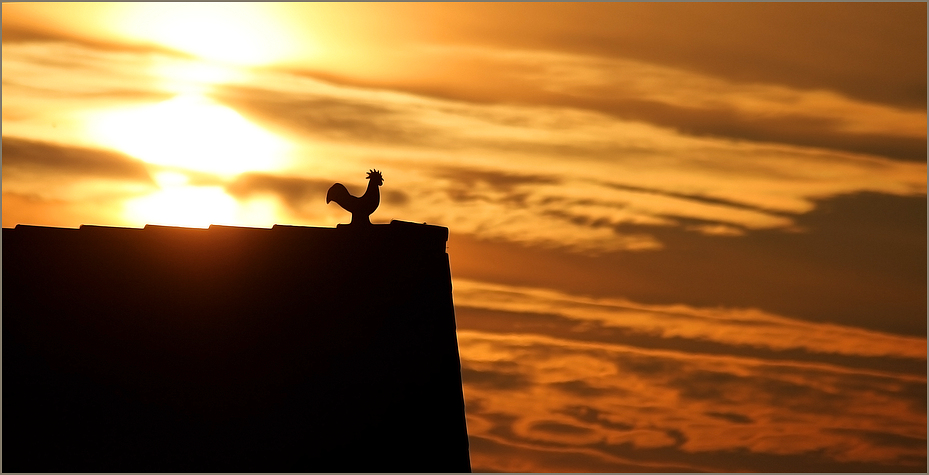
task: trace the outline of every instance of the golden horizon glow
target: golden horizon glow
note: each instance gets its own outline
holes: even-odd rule
[[[226,194],[221,187],[170,186],[152,194],[129,200],[125,204],[125,212],[127,219],[140,225],[149,224],[189,227],[205,228],[213,224],[226,224],[235,222],[237,205],[234,199]]]
[[[123,217],[130,225],[141,226],[148,224],[200,228],[206,228],[213,224],[258,227],[271,227],[279,221],[278,203],[273,200],[259,198],[240,201],[231,196],[220,186],[198,186],[190,183],[190,177],[183,172],[166,170],[153,173],[153,178],[160,189],[152,193],[125,201],[123,209]]]

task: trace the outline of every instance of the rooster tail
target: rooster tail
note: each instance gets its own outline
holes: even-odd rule
[[[349,200],[347,199],[351,196],[345,186],[339,183],[336,183],[330,187],[327,193],[326,202],[327,204],[334,201],[340,205],[344,208]]]

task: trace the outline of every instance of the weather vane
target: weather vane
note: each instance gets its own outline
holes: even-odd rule
[[[383,177],[379,171],[372,169],[367,174],[368,183],[367,188],[361,197],[352,196],[348,191],[345,186],[340,183],[336,183],[328,190],[326,202],[334,201],[344,209],[352,213],[352,220],[349,224],[367,225],[371,224],[369,217],[378,207],[380,199],[379,188],[383,183]]]

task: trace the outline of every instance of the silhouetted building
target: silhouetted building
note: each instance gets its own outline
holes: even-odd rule
[[[3,230],[3,471],[24,472],[170,472],[174,471],[271,472],[468,472],[470,467],[445,228],[395,221],[388,225],[328,228],[278,226],[268,229],[213,226],[206,230],[146,225],[144,229],[83,226],[79,229],[21,226]]]

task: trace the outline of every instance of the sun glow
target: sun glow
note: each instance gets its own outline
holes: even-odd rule
[[[91,121],[91,134],[104,145],[121,151],[149,163],[229,176],[247,171],[266,171],[277,167],[288,147],[285,141],[249,122],[234,110],[212,102],[199,95],[182,95],[159,104],[105,113]]]
[[[269,227],[279,222],[279,215],[276,203],[271,200],[254,199],[242,202],[228,195],[221,186],[192,186],[190,177],[182,172],[166,170],[154,173],[153,177],[160,189],[153,193],[124,202],[124,216],[129,224],[139,226],[147,224],[205,228],[213,224],[264,227]]]
[[[180,186],[176,187],[167,187],[155,193],[125,202],[126,216],[136,224],[154,224],[193,227],[207,227],[211,224],[230,224],[236,221],[237,202],[225,193],[221,187],[201,187]]]
[[[182,60],[173,59],[156,62],[153,66],[153,75],[163,78],[164,89],[174,94],[187,95],[199,95],[208,94],[215,85],[244,81],[248,76],[248,70],[234,66],[230,66],[219,63],[200,60]]]
[[[160,189],[153,193],[127,201],[124,208],[125,218],[135,225],[154,224],[191,227],[207,227],[212,224],[263,226],[273,225],[277,217],[276,208],[260,203],[241,203],[227,194],[221,185],[199,186],[190,177],[205,174],[214,175],[215,183],[222,183],[243,172],[272,170],[279,167],[289,147],[287,142],[253,124],[232,109],[213,102],[200,94],[185,94],[157,104],[105,112],[95,116],[90,123],[90,134],[102,145],[119,150],[153,165],[152,176]]]
[[[117,13],[119,20],[116,27],[129,37],[140,38],[196,55],[200,58],[243,65],[265,65],[293,52],[294,42],[281,27],[266,5],[247,3],[237,3],[223,4],[219,9],[215,3],[141,3]]]

